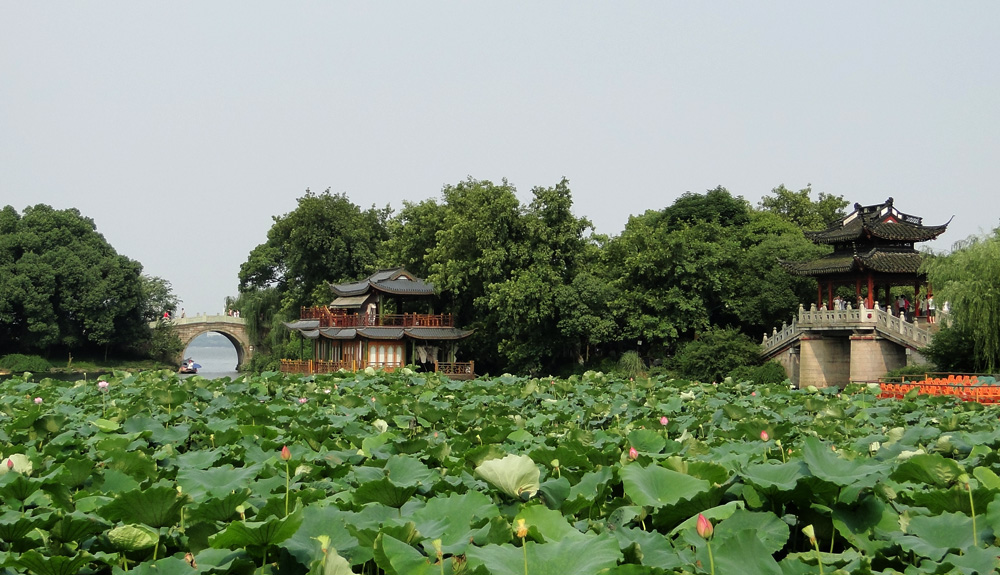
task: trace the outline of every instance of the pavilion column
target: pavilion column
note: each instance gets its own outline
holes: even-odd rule
[[[822,297],[823,287],[821,281],[817,279],[818,294],[817,295],[817,309],[822,308]]]
[[[867,279],[867,306],[870,310],[874,308],[875,294],[874,292],[875,288],[872,274],[869,272]]]
[[[914,300],[911,305],[914,307],[914,317],[920,317],[920,306],[918,305],[919,297],[920,283],[915,283],[914,288]]]
[[[828,293],[827,302],[828,304],[827,309],[832,311],[833,307],[833,283],[832,279],[828,280],[828,284],[827,289]]]

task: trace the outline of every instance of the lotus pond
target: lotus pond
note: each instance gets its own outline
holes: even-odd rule
[[[1000,434],[997,409],[946,397],[908,396],[900,400],[880,399],[866,386],[813,392],[729,382],[716,386],[676,380],[626,380],[595,372],[568,379],[533,379],[509,376],[461,382],[405,371],[302,377],[273,373],[229,379],[180,378],[169,372],[118,373],[102,382],[13,379],[0,384],[0,572],[48,574],[104,573],[475,574],[485,575],[718,573],[723,574],[876,573],[992,573],[998,564],[1000,524]]]

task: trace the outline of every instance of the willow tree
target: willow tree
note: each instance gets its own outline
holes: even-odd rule
[[[946,256],[926,259],[925,267],[930,281],[933,286],[937,309],[941,309],[944,302],[949,304],[951,325],[946,329],[952,329],[964,334],[972,341],[975,360],[975,369],[992,373],[1000,367],[1000,227],[990,235],[971,237],[957,244],[952,252]]]

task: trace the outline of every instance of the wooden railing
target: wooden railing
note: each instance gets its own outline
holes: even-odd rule
[[[454,327],[454,319],[453,314],[421,314],[413,313],[374,315],[364,314],[349,314],[341,312],[333,312],[324,306],[316,306],[312,307],[302,307],[300,311],[300,320],[319,320],[319,327],[365,327],[374,326],[397,327]]]
[[[298,360],[282,359],[280,369],[281,373],[310,374],[335,373],[341,370],[350,371],[357,371],[370,367],[388,372],[393,372],[406,366],[400,361],[381,361],[363,362],[354,360],[338,361],[308,360]],[[453,379],[475,379],[474,362],[435,362],[435,371]]]

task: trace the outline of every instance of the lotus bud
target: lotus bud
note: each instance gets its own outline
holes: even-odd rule
[[[435,550],[436,555],[439,561],[443,559],[443,552],[442,539],[439,538],[432,541],[432,545]]]
[[[817,544],[814,527],[811,523],[801,530],[809,539],[811,544],[814,546]]]
[[[6,461],[6,465],[8,469],[9,470],[13,469],[14,465],[13,461],[9,458]]]
[[[769,435],[765,429],[760,432],[760,436],[761,440],[767,442],[769,439]]]
[[[669,419],[665,416],[661,416],[660,420],[660,424],[663,426],[664,426],[668,425],[669,421]]]
[[[300,404],[304,404],[308,402],[308,399],[304,397],[300,397],[298,400],[299,405]]]
[[[710,520],[706,518],[703,514],[699,514],[696,525],[696,529],[699,536],[705,539],[711,538],[714,532],[714,528]]]
[[[291,455],[290,450],[287,446],[287,445],[282,447],[280,454],[281,459],[285,461],[289,461],[291,459]]]
[[[39,405],[43,403],[43,399],[40,397],[35,397],[34,399],[34,403],[37,405]]]
[[[629,459],[635,460],[638,456],[638,452],[635,447],[630,447],[629,452]]]

